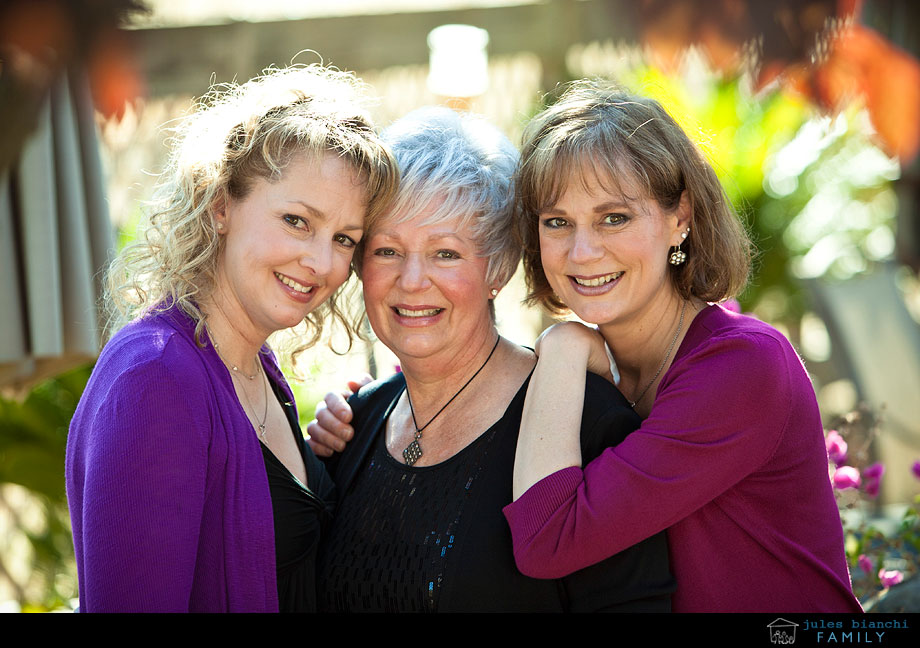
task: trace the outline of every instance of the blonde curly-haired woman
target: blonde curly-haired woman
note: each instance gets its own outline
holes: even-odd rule
[[[104,348],[72,421],[65,467],[83,611],[187,611],[204,612],[307,611],[315,609],[314,557],[334,493],[333,483],[303,440],[291,392],[266,342],[270,334],[306,321],[316,336],[329,316],[346,323],[333,298],[351,271],[352,256],[366,226],[390,198],[396,186],[395,166],[360,104],[359,84],[353,76],[316,65],[273,71],[242,85],[216,88],[200,109],[183,123],[144,236],[115,260],[109,272],[109,304],[129,323],[119,330]]]

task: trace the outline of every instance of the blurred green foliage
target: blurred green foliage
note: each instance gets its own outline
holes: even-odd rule
[[[0,563],[3,575],[15,574],[18,570],[5,562],[26,555],[30,563],[28,580],[10,584],[22,594],[20,602],[24,610],[49,610],[67,607],[69,600],[76,596],[73,552],[64,483],[64,459],[68,426],[91,371],[92,366],[84,366],[40,382],[24,398],[0,397],[0,484],[15,484],[29,490],[32,513],[24,516],[19,506],[0,498],[0,504],[16,528],[8,530],[0,547]],[[28,540],[28,550],[20,550],[14,557],[9,550],[21,534]],[[18,523],[22,517],[27,517],[31,521]]]
[[[809,307],[799,278],[843,279],[871,269],[873,263],[891,258],[894,248],[895,194],[890,184],[900,176],[898,162],[886,156],[873,142],[873,132],[865,112],[857,101],[839,116],[824,116],[801,97],[780,87],[754,94],[745,76],[725,78],[693,65],[681,75],[668,75],[652,67],[640,65],[618,73],[618,81],[632,90],[658,99],[699,145],[712,164],[730,198],[747,226],[758,255],[749,287],[739,299],[745,309],[794,330]]]

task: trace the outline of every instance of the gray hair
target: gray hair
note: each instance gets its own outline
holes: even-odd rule
[[[520,260],[521,248],[514,232],[514,198],[513,179],[519,157],[518,151],[506,136],[482,117],[441,107],[428,107],[415,110],[395,122],[383,132],[382,139],[390,148],[400,172],[400,181],[395,198],[379,222],[401,223],[411,220],[427,208],[435,207],[425,220],[425,226],[460,216],[461,226],[470,226],[481,257],[488,259],[487,282],[504,285],[514,273]]]

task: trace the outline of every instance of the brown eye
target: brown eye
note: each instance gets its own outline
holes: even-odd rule
[[[623,214],[619,213],[612,213],[604,216],[603,221],[605,224],[614,225],[620,225],[629,221],[629,217]]]
[[[308,224],[306,220],[299,216],[291,214],[286,214],[281,218],[288,224],[298,229],[308,229]]]
[[[333,237],[335,241],[344,247],[351,249],[357,245],[356,241],[349,236],[344,234],[337,234]]]
[[[564,218],[558,217],[550,217],[543,220],[542,223],[546,228],[551,229],[558,229],[564,227],[568,224]]]

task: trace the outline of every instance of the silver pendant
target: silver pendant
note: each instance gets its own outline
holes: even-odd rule
[[[414,440],[401,452],[406,462],[406,465],[410,466],[414,465],[422,455],[422,450],[417,440]]]

